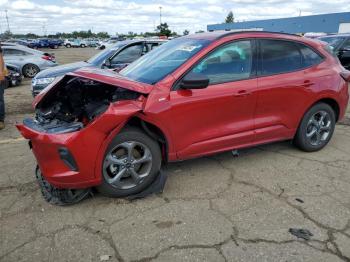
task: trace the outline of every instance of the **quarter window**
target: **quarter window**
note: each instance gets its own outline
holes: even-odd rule
[[[261,51],[262,67],[261,71],[262,75],[270,75],[284,73],[298,70],[303,67],[302,62],[302,57],[300,52],[296,44],[292,42],[288,41],[276,40],[260,40],[261,46]]]
[[[214,84],[227,82],[246,79],[250,78],[252,70],[253,53],[251,43],[252,42],[248,40],[244,40],[231,43],[224,46],[220,47],[210,54],[195,66],[190,72],[199,73],[207,76],[209,80],[210,84]]]
[[[321,56],[310,48],[302,44],[298,44],[299,47],[303,57],[303,67],[307,67],[315,65],[320,63],[323,59]]]

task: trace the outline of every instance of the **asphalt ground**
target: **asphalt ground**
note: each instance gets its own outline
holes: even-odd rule
[[[350,261],[350,125],[350,112],[346,121],[337,125],[333,139],[324,150],[314,153],[304,153],[293,147],[288,141],[241,150],[239,157],[235,157],[229,152],[203,158],[169,164],[166,168],[169,178],[162,194],[131,202],[123,199],[106,198],[98,194],[78,204],[66,207],[52,206],[43,199],[34,177],[35,160],[27,145],[14,127],[15,122],[33,114],[31,106],[30,80],[25,80],[21,86],[6,90],[5,95],[7,116],[6,129],[0,132],[0,261],[202,261]],[[93,49],[60,49],[54,51],[60,64],[87,59],[97,51]],[[289,228],[306,229],[312,233],[311,239],[307,241],[290,234]]]

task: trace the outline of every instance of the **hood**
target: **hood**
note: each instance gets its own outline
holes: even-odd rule
[[[151,85],[134,81],[110,70],[93,68],[94,67],[86,67],[71,73],[69,73],[64,77],[58,78],[43,90],[39,95],[35,97],[32,104],[34,109],[42,99],[51,91],[58,88],[61,86],[66,84],[68,80],[74,77],[79,77],[92,80],[103,83],[113,86],[120,87],[125,89],[134,91],[142,94],[146,94],[150,93],[154,86]]]
[[[143,94],[147,94],[151,92],[153,86],[145,83],[137,82],[111,70],[101,69],[90,67],[88,68],[83,68],[72,73],[68,74],[69,75],[76,76],[93,80],[107,84],[124,88],[130,90],[138,92]]]
[[[92,65],[86,62],[82,61],[78,62],[72,63],[56,66],[51,68],[49,68],[38,73],[35,78],[37,79],[39,78],[43,78],[56,77],[61,76],[74,71],[83,67],[92,66]]]

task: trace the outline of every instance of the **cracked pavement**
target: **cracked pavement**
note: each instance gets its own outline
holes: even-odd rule
[[[169,176],[163,193],[140,200],[132,201],[107,198],[98,194],[73,206],[64,207],[52,206],[44,201],[34,177],[35,161],[25,141],[21,139],[12,124],[30,113],[29,80],[22,86],[6,91],[7,110],[8,114],[6,130],[0,133],[0,261],[184,261],[350,261],[350,126],[346,123],[337,125],[333,139],[324,150],[314,153],[304,153],[295,148],[288,142],[283,142],[242,150],[239,157],[234,157],[228,152],[198,159],[169,164],[165,169]],[[289,228],[302,228],[310,230],[313,235],[309,241],[297,238],[288,232]],[[70,57],[70,52],[78,52],[74,49],[60,49],[56,51],[56,57]],[[85,48],[83,56],[93,51]]]

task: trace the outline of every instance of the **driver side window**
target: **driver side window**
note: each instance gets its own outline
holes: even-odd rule
[[[241,41],[237,41],[220,47],[214,51],[205,58],[194,67],[190,72],[197,73],[207,76],[210,84],[215,84],[233,81],[246,79],[250,78],[252,70],[253,52],[252,45],[250,40],[245,40]]]
[[[126,48],[114,57],[112,58],[111,63],[114,64],[130,63],[134,61],[140,57],[143,49],[143,45],[142,44],[138,44]]]

